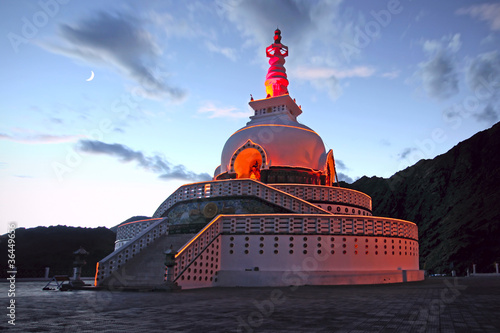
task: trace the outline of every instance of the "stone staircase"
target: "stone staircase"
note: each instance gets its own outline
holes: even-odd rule
[[[189,241],[195,234],[175,234],[171,235],[165,234],[159,237],[146,248],[110,276],[105,279],[101,284],[109,289],[150,289],[163,284],[165,273],[165,267],[164,262],[165,258],[164,251],[168,249],[172,246],[173,250],[177,251]]]

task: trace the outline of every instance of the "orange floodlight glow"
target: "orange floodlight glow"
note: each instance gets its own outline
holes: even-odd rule
[[[94,286],[97,286],[98,273],[99,267],[99,262],[97,262],[96,265],[96,269],[94,282]]]
[[[195,241],[200,237],[201,237],[204,232],[220,219],[220,215],[218,216],[208,224],[192,238],[191,239],[190,241],[181,248],[175,256],[175,258],[177,258]]]
[[[238,154],[234,163],[234,170],[237,174],[237,178],[248,178],[253,179],[260,180],[260,168],[262,164],[262,158],[261,154],[257,149],[253,148],[246,148]]]
[[[150,218],[152,219],[147,219],[134,221],[119,225],[121,226],[118,227],[120,227],[130,224],[141,222],[149,221],[153,221],[158,220],[163,218]]]

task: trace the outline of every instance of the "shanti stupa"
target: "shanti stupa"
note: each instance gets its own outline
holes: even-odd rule
[[[281,43],[281,32],[276,29],[273,44],[265,49],[270,65],[265,82],[266,98],[249,101],[254,113],[246,125],[231,135],[222,149],[221,165],[216,168],[213,180],[183,185],[168,197],[158,208],[152,218],[121,224],[117,230],[115,251],[98,263],[95,281],[96,286],[115,288],[153,288],[162,286],[167,279],[183,289],[219,286],[269,286],[391,283],[422,280],[425,276],[419,268],[418,228],[414,223],[397,219],[372,216],[371,197],[363,193],[338,186],[336,180],[335,161],[331,149],[327,152],[320,135],[296,120],[302,111],[288,92],[288,82],[284,63],[289,49]],[[172,251],[175,266],[165,271],[165,250]]]

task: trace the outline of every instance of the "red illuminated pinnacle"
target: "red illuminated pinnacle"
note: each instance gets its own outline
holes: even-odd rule
[[[285,62],[285,57],[288,56],[288,47],[282,44],[281,43],[281,30],[275,29],[274,43],[266,48],[266,56],[270,58],[269,62],[270,66],[266,78],[265,85],[266,87],[267,97],[273,97],[288,94],[287,87],[289,83],[287,79],[286,70],[284,66]]]

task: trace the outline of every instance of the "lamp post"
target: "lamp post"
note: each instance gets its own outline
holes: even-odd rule
[[[74,267],[74,274],[73,281],[71,281],[72,285],[78,287],[84,286],[85,284],[81,279],[81,269],[86,263],[85,259],[89,252],[88,252],[82,247],[81,247],[73,253],[75,255],[75,259],[73,263]]]
[[[176,264],[175,256],[177,255],[177,251],[176,251],[171,248],[164,251],[165,259],[164,263],[166,267],[166,277],[164,281],[164,285],[159,289],[165,290],[169,290],[180,289],[180,288],[173,280],[174,272],[174,268]]]
[[[173,269],[176,264],[175,259],[175,255],[177,254],[176,250],[168,249],[164,252],[165,256],[165,261],[164,263],[166,267],[167,272],[165,282],[167,285],[173,283]]]

